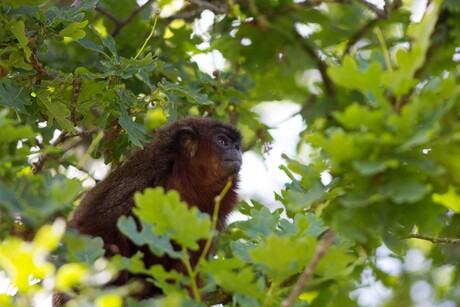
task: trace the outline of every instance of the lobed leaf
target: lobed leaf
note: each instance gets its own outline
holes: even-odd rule
[[[153,225],[152,230],[157,235],[166,235],[183,247],[192,250],[196,250],[199,248],[198,241],[204,239],[208,239],[211,235],[210,229],[211,223],[209,215],[202,213],[195,207],[188,207],[187,204],[181,201],[178,192],[171,190],[165,194],[162,188],[150,188],[145,190],[143,194],[139,193],[135,194],[134,198],[136,205],[134,212],[140,219]]]

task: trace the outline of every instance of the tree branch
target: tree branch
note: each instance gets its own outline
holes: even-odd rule
[[[460,239],[454,238],[439,238],[421,234],[415,233],[411,233],[413,234],[410,234],[406,237],[402,239],[412,239],[412,238],[424,240],[429,241],[435,244],[460,244]]]
[[[51,146],[56,146],[66,141],[67,139],[79,136],[83,137],[91,135],[98,131],[96,130],[98,129],[91,129],[87,130],[83,130],[74,134],[70,134],[66,131],[62,131],[55,141],[51,143]],[[46,161],[50,158],[49,154],[45,152],[44,154],[39,157],[38,161],[33,163],[32,169],[32,173],[36,174],[42,171],[43,168]],[[39,143],[39,147],[42,148],[42,147]]]
[[[365,34],[372,28],[374,27],[379,19],[373,19],[369,21],[354,34],[348,41],[345,50],[342,55],[342,58],[349,53],[351,49],[363,36]]]
[[[301,43],[301,46],[306,53],[311,56],[311,57],[316,63],[316,67],[319,71],[321,75],[324,85],[326,94],[330,96],[334,95],[334,88],[332,80],[329,77],[327,73],[327,65],[314,48],[314,47],[309,44],[309,42],[294,30],[295,35],[298,37]]]
[[[122,23],[122,20],[118,18],[109,11],[103,7],[97,5],[95,9],[103,15],[110,19],[113,22],[118,26],[119,25]]]
[[[60,76],[54,73],[48,71],[44,68],[43,64],[38,61],[37,52],[36,48],[31,48],[32,51],[30,59],[30,63],[37,73],[37,75],[45,77],[52,79],[56,79],[60,78]]]
[[[49,157],[49,154],[45,152],[42,156],[40,156],[37,162],[33,163],[32,172],[34,174],[41,172],[46,161]],[[64,142],[67,137],[68,133],[66,131],[62,131],[55,141],[50,145],[55,146],[63,142]]]
[[[156,0],[148,0],[147,2],[133,10],[129,16],[124,19],[121,19],[112,14],[112,13],[103,7],[99,6],[96,6],[96,10],[108,18],[113,22],[115,23],[115,28],[112,30],[111,35],[114,36],[118,35],[122,28],[132,21],[133,18],[150,5]]]
[[[226,12],[227,12],[227,6],[223,6],[221,7],[207,1],[197,0],[187,0],[187,2],[191,3],[209,10],[217,14],[222,14]]]
[[[365,0],[357,0],[361,3],[380,18],[386,19],[388,17],[387,12],[386,10],[382,10],[372,3],[368,2]]]
[[[305,285],[309,280],[313,274],[317,266],[320,261],[325,255],[327,250],[331,245],[334,237],[334,234],[330,229],[324,236],[323,240],[318,246],[315,251],[315,252],[311,261],[308,265],[304,270],[298,280],[293,290],[290,294],[287,300],[284,301],[282,305],[284,307],[288,307],[292,306],[300,294]]]

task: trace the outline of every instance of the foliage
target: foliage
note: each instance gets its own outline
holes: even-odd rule
[[[363,1],[222,1],[148,1],[140,6],[135,0],[107,1],[6,0],[0,4],[0,179],[0,266],[15,289],[0,295],[0,305],[26,306],[57,289],[75,296],[75,305],[126,306],[197,306],[215,304],[253,306],[362,306],[359,295],[371,279],[389,289],[387,298],[377,297],[377,303],[389,306],[416,305],[422,297],[428,305],[460,301],[459,266],[460,161],[459,36],[460,5],[454,0],[431,0],[424,9],[422,21],[414,21],[409,10],[413,1],[388,0],[383,7]],[[244,150],[264,151],[271,140],[269,129],[252,110],[263,101],[290,101],[299,105],[299,113],[306,125],[298,145],[299,157],[286,157],[281,169],[291,178],[282,191],[274,191],[281,208],[270,210],[255,200],[243,201],[238,209],[246,219],[232,223],[221,236],[215,230],[215,219],[183,204],[176,192],[150,188],[135,196],[138,226],[132,217],[121,217],[117,226],[135,245],[146,245],[158,256],[166,255],[183,263],[188,276],[159,266],[145,267],[140,253],[129,259],[121,256],[103,259],[103,241],[64,230],[64,222],[88,185],[94,182],[92,167],[95,158],[116,167],[134,147],[142,147],[165,122],[188,115],[207,115],[236,124],[244,136]],[[131,284],[118,288],[104,286],[122,270],[146,274],[165,295],[140,302],[131,297],[139,285]],[[226,68],[207,75],[194,61],[196,55],[221,53]],[[207,247],[219,237],[214,257],[202,257],[193,268],[188,255],[204,241]],[[213,19],[210,28],[199,28],[203,15]],[[307,164],[302,149],[306,144],[312,149]],[[396,263],[392,270],[380,263],[389,259]],[[415,267],[413,259],[420,259],[421,266]],[[71,292],[77,286],[80,295]]]

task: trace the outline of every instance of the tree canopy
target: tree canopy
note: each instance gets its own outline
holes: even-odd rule
[[[76,286],[80,292],[73,302],[77,305],[126,306],[204,306],[214,304],[253,306],[344,306],[367,305],[408,306],[420,304],[454,306],[460,301],[460,222],[460,2],[453,0],[416,1],[386,0],[377,3],[364,0],[247,0],[180,1],[150,0],[138,3],[134,0],[3,0],[0,9],[0,268],[12,284],[0,297],[0,306],[27,306],[57,290],[71,293]],[[208,116],[235,124],[243,134],[245,151],[257,151],[261,156],[271,147],[270,127],[262,122],[253,108],[266,101],[297,103],[306,128],[301,133],[298,156],[285,156],[281,167],[290,180],[282,190],[273,192],[281,208],[272,210],[255,200],[242,201],[238,209],[246,218],[231,224],[220,237],[213,258],[202,257],[196,268],[190,268],[187,251],[195,248],[198,240],[212,240],[216,235],[214,218],[187,207],[173,190],[149,189],[136,195],[136,214],[144,227],[139,230],[132,217],[121,217],[117,227],[135,244],[148,246],[153,253],[179,259],[189,268],[187,276],[157,266],[145,267],[140,254],[130,258],[118,256],[103,260],[102,239],[83,236],[65,229],[66,221],[88,186],[94,184],[94,161],[102,161],[115,169],[131,151],[144,147],[162,124],[187,115]],[[147,274],[165,295],[142,302],[131,297],[137,286],[103,287],[121,270]],[[197,55],[222,55],[222,65],[209,75],[196,64]],[[387,293],[367,302],[366,289],[383,289]],[[299,149],[309,145],[311,154],[306,158]],[[160,219],[148,209],[153,206],[163,213]],[[204,280],[203,288],[195,283],[198,276]],[[325,173],[331,180],[321,180]]]

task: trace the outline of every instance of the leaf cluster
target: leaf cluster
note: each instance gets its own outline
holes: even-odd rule
[[[388,289],[387,306],[416,305],[420,283],[430,288],[427,304],[436,305],[460,301],[458,250],[460,200],[460,111],[458,58],[460,5],[454,0],[432,0],[422,9],[420,22],[410,11],[409,1],[387,0],[382,8],[366,1],[260,1],[186,1],[178,8],[175,1],[148,1],[141,6],[135,0],[105,1],[6,0],[0,4],[0,207],[0,267],[11,281],[13,291],[0,295],[0,305],[29,306],[35,298],[59,290],[75,296],[71,289],[78,287],[77,305],[94,304],[102,306],[184,305],[303,306],[358,306],[362,292],[373,289],[368,276]],[[156,129],[167,122],[186,115],[211,116],[237,125],[244,137],[244,150],[267,151],[272,140],[269,127],[259,119],[253,108],[266,101],[288,101],[298,105],[298,115],[306,125],[300,136],[297,156],[284,156],[282,169],[290,180],[281,191],[275,191],[276,208],[269,209],[255,200],[243,201],[239,209],[243,219],[232,223],[224,234],[215,232],[215,219],[181,202],[177,192],[150,189],[136,195],[135,217],[121,217],[117,226],[133,244],[179,263],[185,270],[167,270],[160,264],[147,268],[140,253],[129,259],[119,256],[104,260],[103,241],[62,230],[62,218],[66,219],[86,189],[101,177],[93,171],[97,160],[116,167],[135,147],[142,148],[155,134]],[[140,286],[132,283],[119,288],[104,286],[123,271],[145,274],[166,295],[142,302],[131,297]],[[191,263],[189,256],[203,246],[215,246],[212,257],[198,256],[198,263]],[[395,263],[392,271],[380,263],[387,261]],[[210,59],[222,55],[223,61],[214,65]],[[196,59],[207,55],[207,68]],[[326,233],[333,233],[333,240],[326,245]]]

